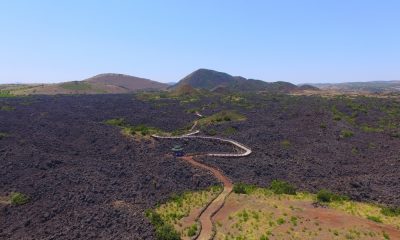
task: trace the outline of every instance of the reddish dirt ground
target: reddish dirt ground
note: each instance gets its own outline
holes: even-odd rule
[[[343,238],[334,237],[331,232],[325,231],[327,229],[339,229],[343,232],[353,229],[361,229],[371,231],[380,235],[378,236],[363,236],[363,239],[382,239],[381,233],[385,232],[392,239],[400,239],[400,231],[392,226],[374,222],[370,220],[351,215],[342,211],[328,208],[314,207],[311,202],[307,201],[282,200],[279,204],[283,206],[292,206],[295,208],[303,209],[293,214],[303,221],[297,227],[291,230],[301,232],[301,229],[307,229],[310,231],[318,232],[318,237],[312,236],[302,236],[306,239],[341,239]],[[265,202],[263,203],[258,201],[254,198],[249,197],[232,193],[226,200],[224,207],[214,215],[214,221],[222,223],[224,226],[221,231],[225,232],[236,231],[233,229],[228,227],[229,217],[238,212],[244,209],[256,211],[260,210],[269,212],[278,215],[276,209],[275,209]],[[292,226],[288,224],[279,226],[274,229],[273,233],[286,233]],[[270,236],[270,239],[276,239],[277,236]],[[325,229],[322,231],[319,228]],[[278,237],[277,239],[282,239]]]

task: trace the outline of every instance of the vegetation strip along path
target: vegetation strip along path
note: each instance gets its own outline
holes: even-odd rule
[[[201,212],[198,218],[201,225],[201,229],[200,232],[195,239],[204,240],[208,240],[214,238],[213,223],[212,218],[223,206],[227,197],[232,191],[233,185],[230,179],[221,172],[221,171],[214,167],[206,165],[195,160],[193,156],[186,156],[181,158],[195,167],[201,168],[211,172],[223,185],[224,187],[223,191]],[[247,156],[251,154],[251,149],[236,141],[228,139],[216,137],[202,136],[195,136],[195,134],[199,133],[199,130],[193,131],[197,124],[196,120],[189,133],[179,136],[165,136],[153,135],[151,136],[157,139],[175,139],[194,138],[214,140],[225,142],[229,143],[239,148],[243,152],[239,153],[209,153],[196,156],[203,156],[230,157],[240,157]],[[196,112],[196,116],[203,117],[200,113]]]

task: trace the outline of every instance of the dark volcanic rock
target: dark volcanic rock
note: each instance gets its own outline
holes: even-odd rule
[[[122,136],[117,128],[102,124],[104,120],[117,117],[123,117],[132,124],[144,123],[170,130],[186,125],[193,117],[174,107],[172,111],[181,112],[182,117],[178,118],[168,114],[161,114],[146,103],[134,100],[128,95],[117,96],[41,97],[22,99],[3,100],[17,107],[13,112],[0,112],[0,132],[8,132],[8,137],[0,140],[0,196],[5,196],[14,191],[22,192],[30,196],[31,200],[27,205],[13,206],[0,205],[0,239],[154,239],[153,228],[144,216],[144,211],[165,200],[173,193],[203,188],[217,183],[209,173],[195,169],[183,162],[175,160],[165,155],[168,151],[154,146],[149,142],[138,142]],[[129,211],[115,207],[115,201],[124,201],[129,207]],[[26,100],[36,102],[28,106],[19,103]],[[161,116],[162,121],[156,120]]]

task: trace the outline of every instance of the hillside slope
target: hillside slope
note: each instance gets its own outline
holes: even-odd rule
[[[286,82],[266,82],[259,80],[251,79],[247,79],[243,77],[237,76],[233,76],[226,73],[216,71],[207,69],[198,69],[185,77],[176,84],[170,88],[174,89],[184,85],[189,85],[195,88],[200,88],[210,90],[218,89],[220,90],[224,88],[227,91],[264,91],[285,92],[289,92],[297,89],[298,87],[296,85]]]

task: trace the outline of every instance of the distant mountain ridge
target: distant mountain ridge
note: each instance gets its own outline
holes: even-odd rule
[[[185,77],[176,84],[170,88],[173,89],[183,85],[189,85],[195,88],[199,88],[203,89],[212,90],[218,89],[218,91],[222,91],[222,88],[224,88],[228,91],[238,91],[242,92],[251,91],[264,91],[285,92],[289,92],[293,91],[298,90],[298,86],[291,83],[279,81],[277,82],[266,82],[259,80],[251,79],[247,79],[243,77],[239,76],[233,76],[223,72],[219,72],[214,70],[204,69],[198,69]]]
[[[400,90],[400,80],[391,80],[389,81],[380,81],[360,82],[356,82],[334,83],[330,83],[310,84],[321,89],[326,90],[351,91],[355,91],[355,92],[359,91],[368,92],[375,92],[379,93],[386,92],[399,92]]]

